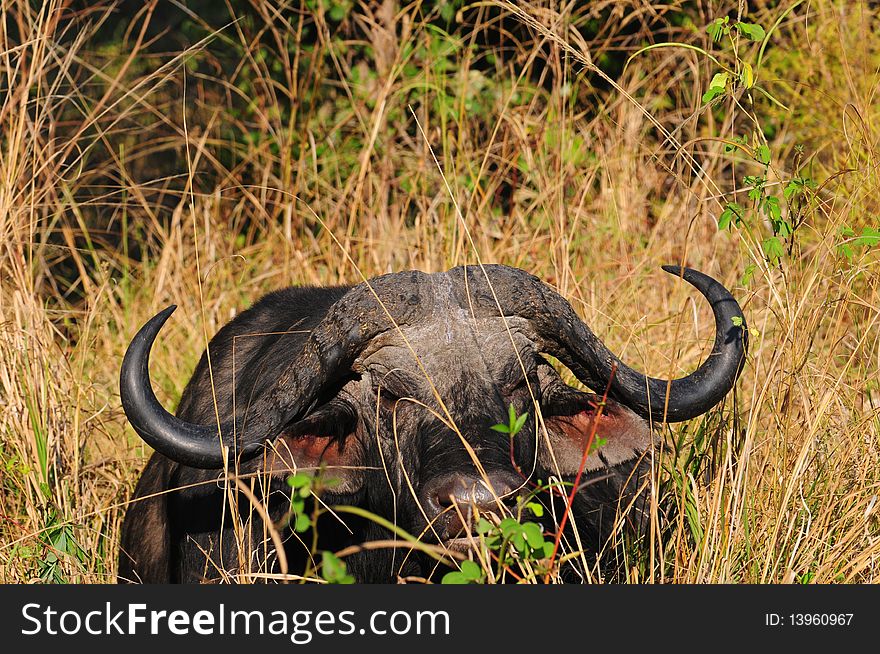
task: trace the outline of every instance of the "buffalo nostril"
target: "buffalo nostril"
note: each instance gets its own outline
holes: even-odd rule
[[[472,506],[480,510],[490,510],[498,507],[498,503],[515,491],[518,486],[515,480],[505,475],[489,475],[487,480],[476,477],[456,475],[447,479],[436,488],[435,495],[435,501],[441,508],[446,509],[456,504],[464,506]]]
[[[480,514],[505,514],[504,506],[512,495],[516,493],[522,484],[522,480],[516,475],[512,473],[492,471],[487,474],[485,479],[471,473],[453,473],[434,478],[421,490],[420,495],[427,518],[435,534],[442,540],[454,538],[466,530],[466,525],[473,523]]]

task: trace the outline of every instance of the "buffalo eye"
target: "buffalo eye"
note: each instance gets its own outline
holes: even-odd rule
[[[274,441],[271,453],[267,458],[265,470],[273,475],[285,477],[300,470],[311,474],[320,471],[329,491],[345,494],[353,493],[360,489],[363,481],[363,452],[358,436],[358,421],[356,412],[349,402],[335,398],[305,418],[286,426]]]
[[[550,394],[552,399],[542,408],[547,426],[550,452],[546,443],[538,454],[541,464],[549,470],[568,476],[576,474],[580,468],[586,449],[591,448],[584,465],[587,471],[616,466],[640,458],[651,446],[653,437],[648,423],[625,406],[611,399],[603,401],[601,396],[577,391],[569,386]]]

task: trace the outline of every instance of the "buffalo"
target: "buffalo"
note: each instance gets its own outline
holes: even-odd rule
[[[577,580],[612,569],[621,551],[608,543],[637,542],[648,530],[653,423],[685,421],[710,411],[731,391],[746,359],[746,326],[739,304],[721,284],[699,271],[670,265],[663,268],[693,285],[710,303],[717,325],[712,353],[693,373],[675,380],[654,379],[631,369],[610,352],[561,296],[530,273],[500,265],[479,265],[430,274],[413,271],[388,274],[354,286],[289,288],[270,293],[223,327],[210,342],[185,389],[174,416],[163,408],[152,391],[148,369],[151,346],[175,307],[168,307],[141,327],[125,354],[120,377],[122,406],[132,427],[155,450],[138,482],[122,528],[118,573],[120,582],[181,583],[280,578],[279,572],[313,571],[318,551],[343,552],[348,573],[358,582],[392,582],[409,579],[436,580],[453,559],[475,555],[475,523],[482,518],[491,523],[516,512],[524,497],[547,507],[535,518],[550,535],[559,527],[561,514],[570,510],[563,538],[579,555],[567,556],[563,578]],[[307,508],[289,481],[294,474],[315,480]],[[590,393],[566,383],[551,357],[565,366]],[[295,500],[305,515],[317,516],[311,524],[295,525]],[[519,423],[514,436],[494,427],[509,417]],[[426,546],[416,547],[406,533]]]

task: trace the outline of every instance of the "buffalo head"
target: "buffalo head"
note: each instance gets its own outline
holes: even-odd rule
[[[616,501],[615,494],[638,498],[646,482],[637,475],[640,459],[653,443],[650,421],[684,421],[709,411],[731,390],[743,364],[746,345],[744,317],[736,301],[718,282],[697,271],[670,266],[664,268],[695,286],[710,303],[717,323],[713,352],[693,374],[669,381],[645,376],[624,364],[604,346],[564,299],[538,279],[518,269],[491,265],[459,267],[443,273],[404,272],[386,275],[344,290],[311,309],[305,296],[295,313],[284,313],[282,297],[265,300],[249,311],[286,316],[251,323],[267,334],[238,333],[210,344],[212,371],[203,361],[174,417],[159,404],[151,388],[147,367],[151,346],[174,307],[164,310],[141,328],[126,353],[121,372],[122,405],[134,429],[157,451],[184,468],[221,469],[227,466],[280,479],[297,470],[324,469],[336,482],[328,491],[334,504],[359,504],[425,540],[467,550],[470,522],[480,513],[500,515],[537,479],[570,479],[583,469],[603,480],[616,470],[620,481],[598,499],[583,499],[589,513]],[[511,412],[528,417],[514,439],[491,429]],[[567,385],[546,358],[557,357],[593,394]],[[605,443],[587,456],[585,450],[592,441]]]

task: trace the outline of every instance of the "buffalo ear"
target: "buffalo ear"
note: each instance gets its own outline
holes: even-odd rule
[[[612,400],[608,400],[597,419],[598,396],[581,394],[581,398],[555,414],[551,408],[549,416],[545,415],[549,443],[545,440],[539,449],[539,462],[546,470],[566,476],[576,475],[580,467],[584,451],[594,431],[591,449],[586,461],[585,471],[591,472],[625,463],[641,457],[652,445],[653,436],[648,423],[626,407]],[[597,448],[595,443],[605,443]]]
[[[334,401],[327,405],[311,416],[285,428],[275,440],[267,457],[265,470],[271,474],[284,477],[301,472],[317,476],[320,481],[320,487],[330,493],[351,494],[358,492],[363,485],[364,469],[364,458],[362,444],[358,434],[356,416],[350,408]]]

